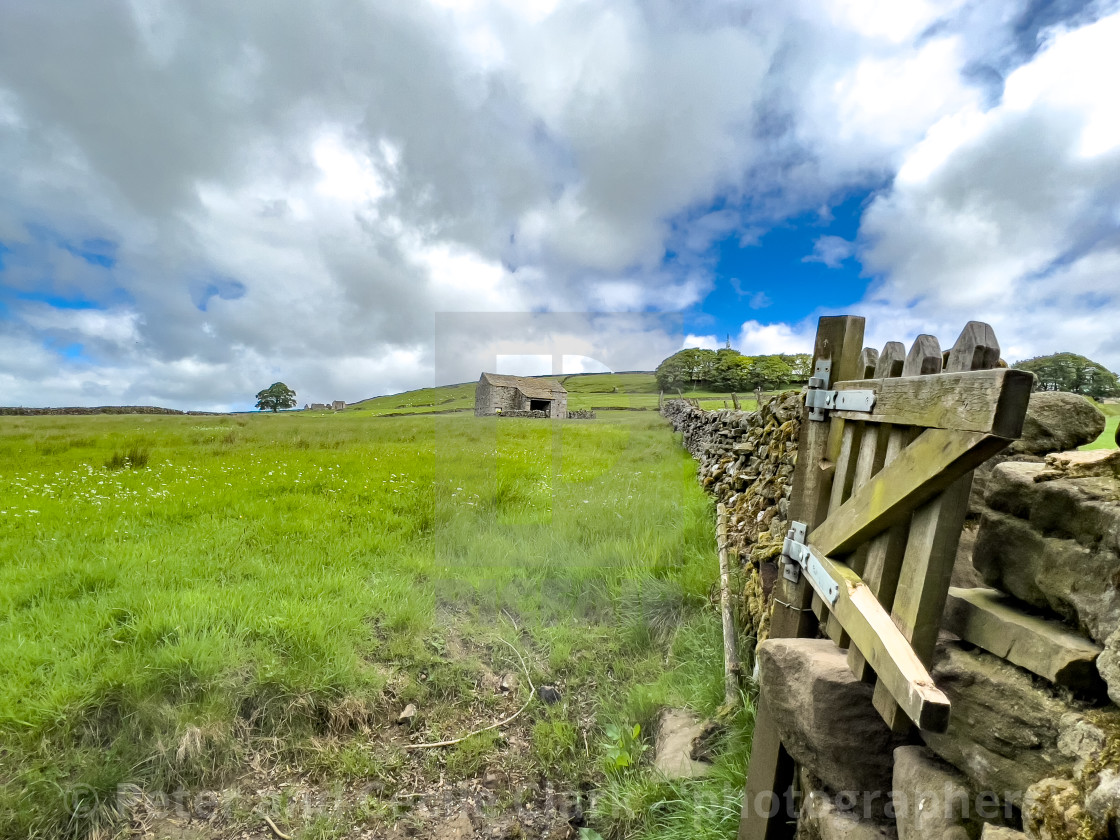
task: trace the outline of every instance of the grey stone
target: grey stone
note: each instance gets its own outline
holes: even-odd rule
[[[1102,836],[1115,837],[1120,833],[1120,774],[1114,769],[1108,768],[1101,771],[1096,787],[1087,794],[1084,801],[1084,808],[1092,825]]]
[[[1067,712],[1059,721],[1059,734],[1057,744],[1059,751],[1073,762],[1074,771],[1080,773],[1086,764],[1098,758],[1107,745],[1107,736],[1103,729],[1080,714]]]
[[[938,647],[932,674],[937,685],[950,699],[952,710],[948,732],[941,734],[923,732],[922,736],[930,748],[942,758],[962,771],[976,790],[990,791],[1019,805],[1023,791],[1040,779],[1069,771],[1073,762],[1058,750],[1059,723],[1065,714],[1078,710],[1057,697],[1055,692],[1041,689],[1027,672],[979,650],[967,650],[957,643],[945,642]]]
[[[1077,448],[1096,439],[1105,429],[1106,417],[1085,398],[1078,395],[1062,392],[1040,391],[1031,394],[1021,438],[1009,447],[1008,454],[1042,454]]]
[[[899,836],[893,825],[886,821],[863,818],[837,807],[832,798],[820,791],[812,791],[804,800],[800,814],[795,840],[894,840]]]
[[[1120,627],[1105,641],[1104,650],[1097,660],[1097,667],[1100,674],[1106,683],[1109,697],[1115,704],[1120,705]]]
[[[399,713],[397,720],[397,724],[410,725],[416,717],[418,713],[417,707],[414,704],[410,703]]]
[[[827,639],[770,639],[759,645],[757,652],[761,690],[776,722],[784,746],[793,758],[820,779],[826,789],[835,793],[851,791],[872,795],[890,791],[894,749],[902,740],[890,732],[871,704],[873,687],[855,679],[848,668],[846,652]]]
[[[1120,589],[1116,586],[1120,572],[1120,554],[1103,539],[1092,549],[1075,540],[1046,536],[1026,520],[989,510],[982,518],[972,559],[974,565],[989,585],[1003,590],[1032,605],[1053,612],[1102,644],[1120,623]]]
[[[1027,836],[1021,832],[1010,828],[991,824],[986,824],[983,828],[981,836],[981,840],[1028,840]]]
[[[1060,685],[1066,686],[1086,696],[1103,696],[1103,683],[1097,670],[1096,660],[1102,650],[1100,645],[1071,630],[1066,624],[1036,615],[1021,603],[999,591],[985,588],[961,589],[950,586],[942,623],[943,628],[972,644]]]
[[[959,771],[942,761],[927,748],[919,746],[904,746],[896,749],[894,755],[893,800],[899,840],[969,840],[979,834],[980,826],[971,807],[972,799],[966,778]]]
[[[694,743],[703,733],[705,728],[702,722],[693,714],[685,710],[667,709],[661,713],[655,743],[654,768],[669,779],[695,778],[704,775],[711,769],[711,765],[691,758]]]

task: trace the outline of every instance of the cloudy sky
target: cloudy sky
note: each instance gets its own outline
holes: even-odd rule
[[[247,408],[255,392],[280,378],[305,400],[357,399],[477,375],[454,360],[490,358],[508,371],[526,354],[562,358],[568,368],[648,369],[684,344],[732,343],[745,352],[804,351],[820,313],[866,314],[870,344],[932,331],[948,345],[969,318],[992,322],[1008,360],[1068,349],[1120,368],[1120,2],[986,0],[351,0],[102,0],[1,0],[0,22],[0,405],[155,404],[183,408]]]

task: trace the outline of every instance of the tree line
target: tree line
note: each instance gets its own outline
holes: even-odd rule
[[[1117,375],[1098,363],[1077,354],[1064,352],[1045,356],[1036,357],[1016,363],[1012,367],[1033,373],[1036,378],[1036,388],[1040,390],[1073,392],[1097,399],[1120,396],[1120,382]]]
[[[756,389],[773,390],[796,384],[805,384],[811,373],[812,359],[809,354],[780,354],[748,356],[730,348],[715,350],[691,348],[680,351],[661,362],[656,369],[656,379],[661,390],[705,390],[717,392],[748,392]]]

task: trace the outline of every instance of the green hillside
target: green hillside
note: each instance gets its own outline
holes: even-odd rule
[[[568,391],[568,404],[570,409],[625,410],[657,410],[659,390],[653,372],[626,372],[628,373],[576,374],[557,377]],[[410,391],[393,395],[375,397],[348,405],[346,411],[361,411],[377,416],[386,416],[473,411],[476,383],[471,382]],[[730,406],[730,395],[706,391],[690,391],[685,393],[686,397],[699,399],[703,408],[722,408],[726,402]],[[754,399],[740,401],[748,408],[754,408]]]

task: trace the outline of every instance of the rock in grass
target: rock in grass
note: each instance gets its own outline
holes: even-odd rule
[[[659,722],[655,749],[654,768],[670,779],[696,778],[707,773],[712,765],[692,759],[694,744],[704,731],[704,725],[694,714],[686,710],[676,709],[667,709],[662,712]]]
[[[560,702],[561,698],[561,694],[555,686],[549,685],[543,685],[538,688],[538,695],[543,702],[548,705],[553,705]]]
[[[418,713],[417,707],[414,704],[410,703],[399,713],[397,720],[397,724],[402,725],[411,725]]]

